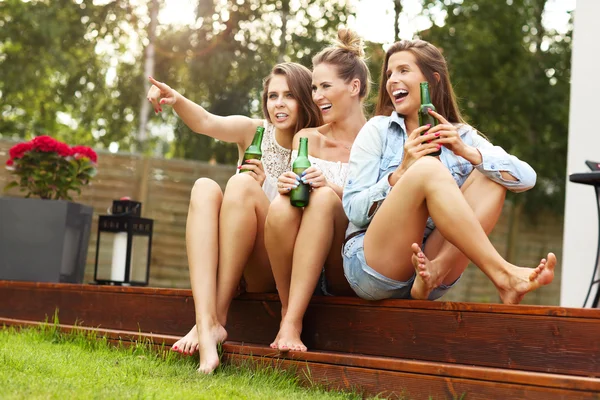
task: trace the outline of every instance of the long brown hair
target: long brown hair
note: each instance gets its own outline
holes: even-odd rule
[[[389,116],[395,109],[386,87],[388,79],[387,74],[389,59],[393,54],[402,51],[409,51],[415,56],[417,65],[427,80],[429,84],[432,103],[436,108],[437,112],[443,116],[451,123],[465,123],[459,109],[454,91],[450,81],[448,69],[446,61],[439,49],[425,40],[402,40],[395,43],[387,50],[382,69],[377,104],[375,114]],[[439,76],[438,80],[436,76],[436,72]]]
[[[354,31],[344,28],[338,29],[338,37],[332,46],[325,48],[312,58],[313,68],[323,63],[332,65],[336,67],[339,76],[345,83],[349,83],[353,79],[358,78],[361,85],[359,96],[361,100],[367,97],[370,89],[370,74],[364,58],[364,47],[361,39]]]
[[[287,84],[291,93],[298,103],[298,116],[294,132],[295,133],[305,128],[319,127],[323,124],[321,112],[312,99],[312,75],[309,69],[297,63],[281,63],[274,66],[270,74],[263,80],[262,107],[263,114],[267,121],[272,122],[267,109],[268,91],[269,84],[274,75],[280,75],[286,78]]]

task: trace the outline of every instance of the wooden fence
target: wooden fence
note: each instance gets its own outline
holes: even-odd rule
[[[147,158],[132,154],[115,154],[99,151],[98,175],[76,200],[94,207],[94,217],[87,261],[85,281],[92,282],[96,249],[97,215],[106,213],[113,199],[128,196],[142,203],[142,216],[155,220],[152,253],[150,286],[188,288],[189,282],[185,242],[185,228],[190,192],[195,180],[201,177],[208,177],[218,182],[223,189],[228,179],[235,171],[234,166],[213,165],[203,162],[155,158]],[[535,223],[514,216],[511,204],[507,202],[499,222],[491,236],[492,241],[501,254],[510,257],[510,261],[519,265],[535,266],[548,251],[554,251],[559,259],[559,265],[554,283],[535,292],[524,299],[526,304],[559,305],[560,285],[560,261],[562,253],[562,238],[563,224],[562,217],[554,215],[540,216]],[[496,290],[486,277],[475,266],[470,266],[455,289],[445,296],[444,300],[457,301],[498,302]],[[3,167],[8,157],[8,150],[15,142],[0,139],[0,191],[10,179],[9,172]],[[3,195],[20,196],[18,190],[12,190]],[[110,248],[101,246],[101,252],[110,253]]]

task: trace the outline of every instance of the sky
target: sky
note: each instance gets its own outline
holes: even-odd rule
[[[356,18],[349,20],[348,27],[355,30],[365,40],[381,43],[392,43],[394,38],[393,5],[393,0],[347,0],[356,10]],[[420,0],[402,0],[403,10],[400,19],[400,36],[404,39],[411,39],[415,32],[429,28],[430,24],[429,19],[419,15],[422,9]],[[193,22],[197,0],[164,0],[164,6],[159,16],[159,23],[164,24],[189,24]],[[554,29],[564,32],[569,20],[568,12],[575,9],[575,0],[549,0],[546,6],[543,24],[549,29]],[[440,14],[439,23],[443,21],[444,16]]]

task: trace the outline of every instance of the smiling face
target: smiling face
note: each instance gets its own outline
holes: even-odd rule
[[[409,51],[401,51],[393,54],[389,57],[388,66],[386,72],[387,79],[386,88],[387,92],[397,113],[404,116],[408,117],[416,115],[420,106],[420,83],[427,80],[417,65],[415,56]]]
[[[336,67],[330,64],[322,63],[314,67],[312,78],[312,94],[313,100],[317,105],[321,111],[325,123],[330,123],[341,119],[344,114],[350,109],[349,105],[352,100],[350,86],[343,79],[339,77]]]
[[[298,119],[298,102],[290,90],[288,84],[286,77],[282,75],[274,75],[270,80],[267,91],[267,100],[266,107],[271,121],[276,128],[280,130],[294,130]]]

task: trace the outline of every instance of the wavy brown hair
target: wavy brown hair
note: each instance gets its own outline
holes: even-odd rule
[[[431,99],[438,113],[452,123],[465,123],[458,107],[457,100],[452,86],[450,81],[448,69],[446,61],[439,49],[425,40],[402,40],[395,43],[387,50],[382,68],[377,104],[375,114],[389,116],[395,109],[386,87],[388,79],[386,72],[388,68],[389,58],[395,53],[403,51],[409,51],[415,56],[417,65],[429,83]],[[437,80],[436,73],[440,76]]]
[[[312,99],[312,75],[309,69],[297,63],[281,63],[274,66],[270,74],[263,80],[262,107],[263,114],[267,121],[272,122],[267,109],[268,89],[271,79],[276,75],[284,76],[286,80],[291,93],[298,103],[298,116],[294,132],[295,133],[305,128],[319,127],[323,124],[321,112]]]

